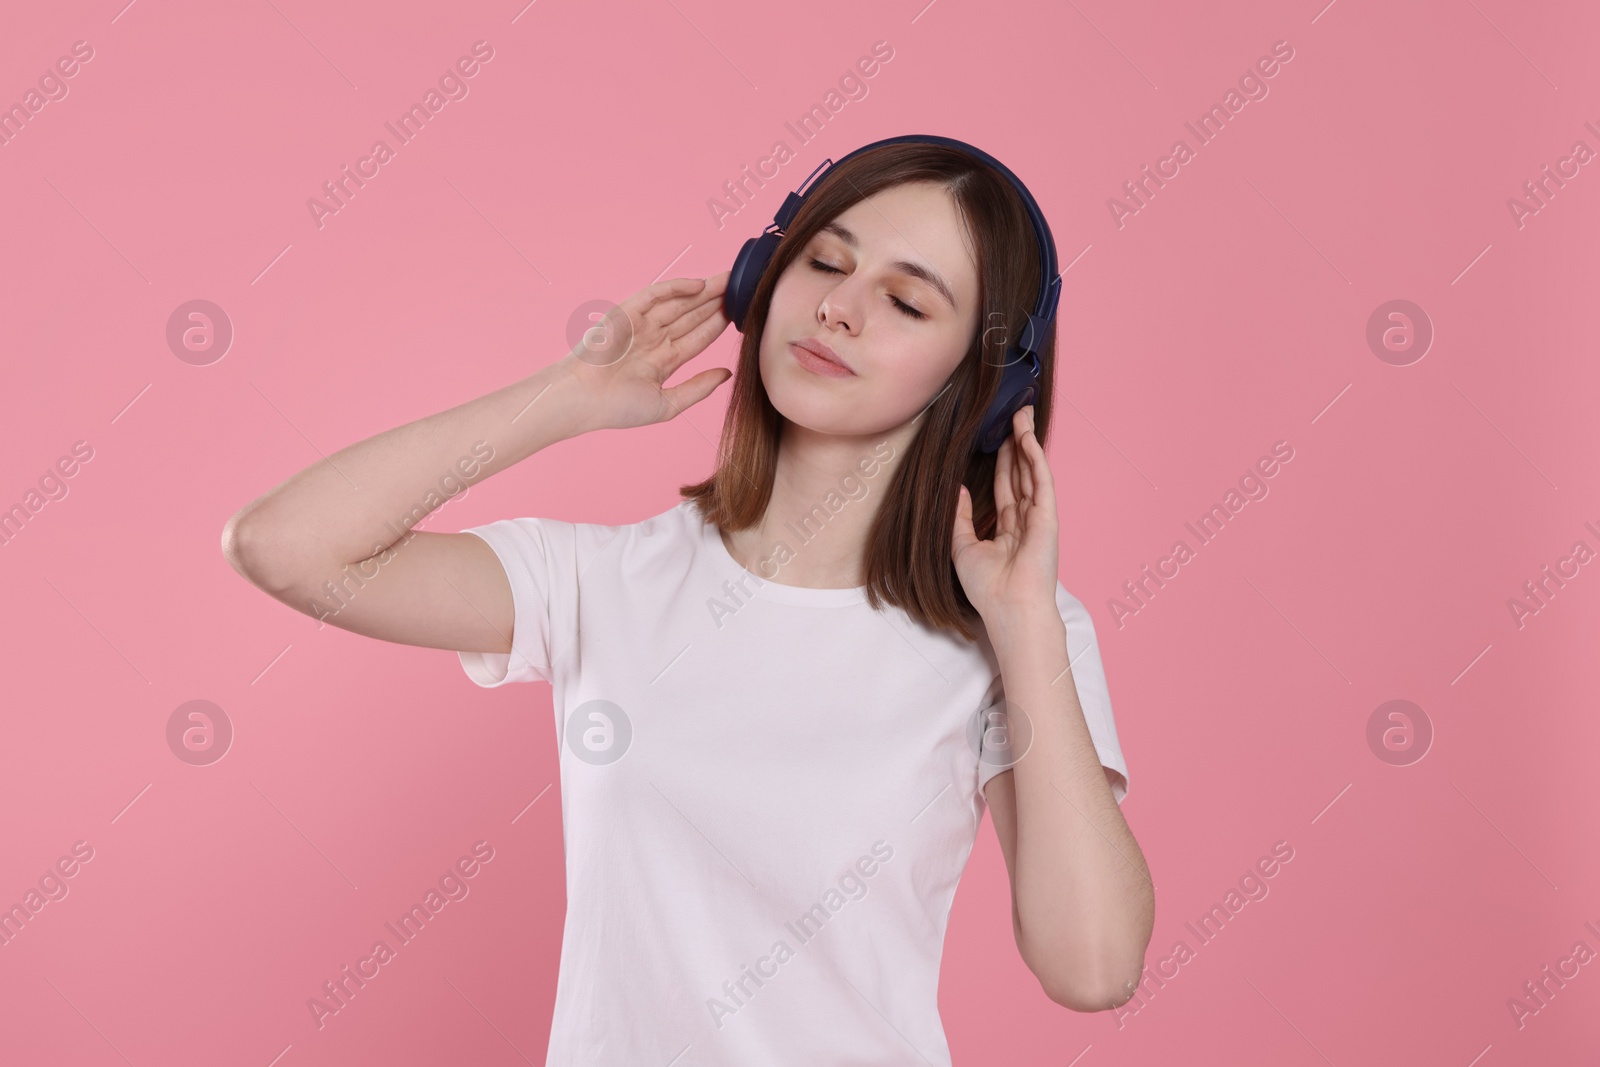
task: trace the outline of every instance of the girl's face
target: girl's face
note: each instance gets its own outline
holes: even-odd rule
[[[916,181],[892,187],[852,206],[819,231],[794,259],[776,283],[759,350],[761,377],[774,407],[787,421],[821,434],[877,436],[906,424],[933,400],[969,350],[979,323],[977,264],[954,201],[941,185]],[[832,350],[848,369],[821,367],[795,346],[795,342],[815,342]]]

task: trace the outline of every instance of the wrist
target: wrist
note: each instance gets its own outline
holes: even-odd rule
[[[993,611],[983,620],[991,641],[997,652],[1014,647],[1052,647],[1065,642],[1065,626],[1054,600],[1013,603]]]
[[[535,417],[549,429],[550,443],[581,436],[586,433],[607,427],[598,417],[599,406],[588,383],[583,381],[572,366],[573,356],[567,355],[534,373],[525,382],[531,387],[527,395],[519,399],[517,422]]]

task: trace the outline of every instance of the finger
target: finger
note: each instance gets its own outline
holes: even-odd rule
[[[716,308],[705,320],[681,337],[672,340],[668,345],[669,357],[662,365],[665,369],[663,381],[692,358],[706,349],[729,325],[729,321],[720,308]]]
[[[1016,413],[1018,456],[1017,468],[1019,479],[1019,498],[1030,503],[1034,498],[1034,483],[1032,475],[1032,461],[1023,448],[1023,439],[1030,435],[1031,419],[1031,407],[1025,407]]]
[[[1016,500],[1014,491],[1013,464],[1014,441],[1008,437],[1002,443],[998,454],[994,479],[994,499],[997,518],[997,534],[1010,529],[1010,521]]]
[[[725,304],[727,285],[732,271],[724,271],[703,279],[705,285],[698,291],[664,300],[653,309],[646,312],[655,322],[670,323],[678,317],[704,307]]]
[[[732,377],[732,371],[720,367],[708,369],[695,375],[679,385],[662,390],[668,405],[669,418],[703,400],[718,386]]]
[[[722,294],[707,294],[703,291],[690,297],[663,302],[646,312],[643,321],[643,330],[647,336],[676,340],[702,321],[706,317],[720,310],[725,310],[725,302]]]
[[[1052,516],[1056,515],[1056,504],[1052,474],[1043,448],[1031,430],[1024,438],[1024,449],[1028,456],[1033,479],[1035,503]]]
[[[707,302],[687,310],[671,321],[664,327],[668,341],[677,341],[710,318],[719,314],[726,314],[721,300]]]
[[[674,301],[687,301],[698,302],[706,285],[706,280],[702,278],[673,278],[654,283],[640,290],[624,300],[621,304],[635,322],[642,323],[650,312],[665,302]]]
[[[963,484],[958,491],[958,501],[952,538],[952,560],[967,546],[974,543],[977,539],[972,519],[972,511],[970,493]]]
[[[633,302],[643,309],[666,299],[677,298],[699,294],[707,284],[705,278],[681,277],[658,281],[640,290],[624,302]]]
[[[704,308],[722,306],[724,302],[724,293],[712,291],[709,285],[699,290],[684,294],[667,294],[655,302],[643,308],[637,315],[644,328],[655,328],[673,332],[673,324],[682,317]]]

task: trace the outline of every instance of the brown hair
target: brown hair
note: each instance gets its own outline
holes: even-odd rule
[[[950,193],[977,250],[980,318],[966,355],[925,411],[925,420],[902,457],[868,533],[864,561],[866,595],[872,608],[895,604],[921,624],[975,641],[982,621],[964,593],[950,557],[959,484],[969,487],[977,537],[992,538],[996,523],[993,484],[998,453],[980,453],[975,447],[983,416],[997,392],[1010,339],[1019,337],[1038,296],[1040,255],[1023,199],[1003,175],[960,149],[929,143],[903,142],[868,151],[832,167],[815,184],[777,248],[756,289],[747,313],[715,470],[706,480],[680,487],[680,494],[694,503],[705,521],[732,532],[759,524],[771,499],[782,419],[770,401],[760,375],[759,348],[777,279],[822,226],[855,204],[891,186],[920,181],[939,183]],[[1034,413],[1037,439],[1044,445],[1050,427],[1056,330],[1053,322],[1038,352],[1041,368]]]

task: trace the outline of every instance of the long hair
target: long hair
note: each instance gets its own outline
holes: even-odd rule
[[[969,488],[977,537],[992,538],[997,521],[992,487],[998,453],[980,453],[975,447],[983,416],[997,392],[1010,339],[1020,336],[1038,293],[1040,254],[1023,200],[1002,174],[959,149],[929,143],[903,142],[871,150],[830,168],[817,182],[778,245],[747,310],[716,469],[704,481],[679,487],[681,496],[694,502],[704,520],[730,532],[759,524],[772,494],[783,418],[772,405],[760,376],[759,349],[777,280],[820,228],[855,204],[883,190],[907,182],[936,182],[948,191],[977,250],[980,318],[966,355],[923,413],[924,422],[900,459],[868,534],[864,560],[866,595],[874,610],[891,603],[925,626],[975,640],[983,623],[962,589],[951,559],[953,528],[961,483]],[[1038,352],[1041,368],[1034,413],[1037,439],[1044,445],[1050,427],[1056,330],[1053,322]]]

